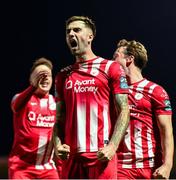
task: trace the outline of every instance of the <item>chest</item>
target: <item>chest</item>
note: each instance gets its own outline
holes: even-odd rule
[[[26,110],[26,117],[28,121],[27,121],[30,126],[41,127],[52,127],[54,125],[55,119],[56,109],[56,105],[54,101],[54,100],[47,98],[41,99],[31,98],[29,102],[28,103]]]
[[[65,84],[65,91],[66,93],[70,91],[73,93],[97,93],[100,91],[105,91],[109,90],[109,85],[108,78],[106,74],[106,73],[99,71],[98,74],[96,70],[91,72],[92,73],[88,72],[81,71],[79,70],[80,71],[75,71],[70,74],[66,79]]]
[[[144,111],[148,112],[147,111],[151,110],[152,104],[152,95],[148,89],[132,88],[130,88],[129,91],[130,92],[129,97],[129,103],[130,109],[136,109]]]

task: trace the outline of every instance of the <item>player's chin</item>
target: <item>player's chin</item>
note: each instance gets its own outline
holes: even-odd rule
[[[44,93],[48,93],[50,91],[50,87],[40,87],[40,91],[42,91]]]

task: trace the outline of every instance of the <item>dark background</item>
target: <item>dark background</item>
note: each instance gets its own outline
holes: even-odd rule
[[[13,140],[12,115],[10,107],[10,101],[14,94],[22,90],[28,86],[28,81],[30,69],[34,60],[39,57],[44,56],[52,60],[54,67],[54,76],[59,69],[69,64],[75,62],[69,51],[65,42],[65,22],[67,18],[73,15],[85,15],[90,17],[95,21],[97,29],[97,35],[93,43],[93,49],[96,54],[105,58],[111,59],[116,46],[116,42],[123,38],[130,40],[134,39],[143,43],[148,50],[149,60],[148,66],[144,71],[145,77],[163,86],[169,94],[171,100],[173,111],[173,118],[174,136],[175,134],[175,122],[176,91],[175,86],[176,44],[176,1],[174,0],[110,0],[63,0],[65,1],[57,0],[11,0],[11,1],[6,0],[0,2],[0,36],[1,50],[0,59],[1,69],[0,73],[1,81],[0,120],[1,120],[0,127],[0,156],[8,156]],[[172,177],[176,177],[175,173],[173,169]]]

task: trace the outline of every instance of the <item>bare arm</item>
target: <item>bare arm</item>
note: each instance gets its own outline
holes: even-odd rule
[[[68,145],[64,144],[62,144],[62,141],[64,137],[64,124],[65,114],[64,103],[61,101],[60,101],[56,103],[56,122],[53,128],[53,140],[55,151],[56,156],[62,159],[66,159],[68,158],[68,154],[70,151],[70,149]]]
[[[116,94],[115,97],[115,105],[117,109],[118,113],[118,115],[114,129],[112,136],[108,145],[101,149],[98,153],[98,159],[101,160],[111,160],[114,155],[115,154],[117,149],[119,145],[121,140],[123,137],[128,126],[129,121],[130,117],[129,113],[130,115],[128,104],[128,95],[126,94]]]
[[[119,147],[120,142],[123,137],[128,126],[130,117],[130,113],[128,103],[128,95],[126,94],[118,94],[116,95],[115,96],[115,104],[117,109],[119,113],[119,115],[118,115],[114,129],[114,131],[110,141],[110,143],[112,143],[115,147],[117,151],[118,145]]]
[[[64,126],[63,128],[64,114],[63,110],[64,108],[64,103],[60,101],[61,102],[57,102],[56,105],[56,122],[54,126],[53,133],[53,135],[54,145],[57,146],[63,143],[60,142],[62,141],[60,140],[64,137],[63,136],[64,131],[63,133]]]
[[[160,132],[161,139],[162,151],[163,164],[157,169],[155,170],[154,174],[153,174],[155,178],[164,178],[168,179],[170,175],[171,170],[173,165],[173,161],[174,145],[173,134],[172,119],[171,115],[160,115],[156,118],[158,118],[158,124]]]

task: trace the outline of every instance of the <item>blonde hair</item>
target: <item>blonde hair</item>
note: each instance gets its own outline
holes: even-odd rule
[[[137,67],[141,69],[143,69],[146,65],[148,61],[148,58],[147,51],[143,44],[139,42],[134,40],[128,41],[125,39],[123,39],[118,42],[117,47],[126,47],[126,51],[124,53],[127,55],[133,55],[134,57],[134,62]]]
[[[37,66],[41,65],[45,65],[50,69],[52,70],[53,69],[53,65],[51,61],[50,60],[43,57],[39,58],[35,60],[31,69],[31,74]]]

